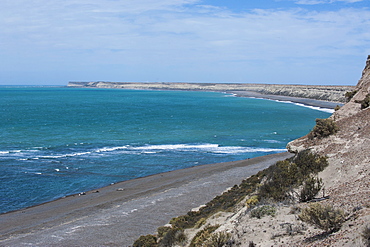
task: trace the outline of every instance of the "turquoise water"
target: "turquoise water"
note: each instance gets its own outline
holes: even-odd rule
[[[315,123],[315,118],[328,118],[329,113],[287,103],[265,100],[233,97],[224,93],[176,91],[145,91],[131,90],[24,87],[13,88],[0,87],[0,111],[1,115],[0,134],[0,213],[35,205],[67,195],[97,188],[117,182],[162,172],[204,164],[237,160],[285,151],[285,147],[288,142],[308,133]]]

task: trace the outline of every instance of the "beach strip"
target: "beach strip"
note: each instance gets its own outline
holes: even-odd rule
[[[0,215],[0,246],[130,246],[140,235],[153,234],[158,227],[168,223],[171,218],[185,214],[192,209],[208,202],[221,193],[236,184],[240,184],[242,180],[266,168],[280,160],[293,156],[289,153],[285,152],[239,161],[197,166],[117,183],[103,188],[70,196],[36,206]]]
[[[276,95],[264,94],[252,91],[227,91],[226,93],[234,94],[235,96],[240,97],[257,98],[266,99],[285,102],[289,102],[301,104],[308,106],[323,108],[330,109],[335,109],[337,105],[342,106],[343,104],[344,103],[326,101],[313,99],[306,98],[292,97],[288,96]]]

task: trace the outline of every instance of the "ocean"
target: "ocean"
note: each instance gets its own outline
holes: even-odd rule
[[[16,210],[53,200],[65,196],[102,187],[113,183],[168,171],[200,165],[245,159],[273,153],[284,152],[287,143],[308,133],[314,127],[316,118],[326,118],[330,116],[329,112],[287,102],[279,102],[268,100],[236,97],[230,94],[215,92],[122,90],[116,89],[89,89],[58,87],[4,87],[0,88],[0,199],[0,213]]]

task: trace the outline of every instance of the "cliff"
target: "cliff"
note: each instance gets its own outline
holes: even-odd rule
[[[101,82],[69,82],[68,87],[100,88],[134,89],[149,90],[177,90],[222,91],[249,91],[272,95],[278,95],[314,99],[335,102],[345,102],[345,98],[344,96],[346,92],[354,90],[354,86],[326,86],[304,85],[293,85],[271,84],[240,83],[175,83],[153,82],[149,83],[131,82]]]
[[[287,147],[290,152],[297,153],[304,150],[308,150],[322,157],[326,157],[328,166],[318,174],[323,186],[317,194],[319,205],[329,206],[344,213],[344,221],[337,229],[330,231],[323,231],[298,219],[298,212],[310,206],[313,202],[261,201],[258,193],[253,192],[243,199],[237,205],[202,219],[192,228],[175,232],[183,234],[181,239],[190,239],[182,242],[180,246],[321,246],[370,246],[370,124],[370,57],[369,55],[361,78],[352,92],[347,94],[351,100],[329,118],[336,127],[336,133],[326,136],[307,135],[289,143]],[[260,180],[262,184],[269,180],[260,177],[265,173],[259,173],[242,185],[234,187],[228,191],[239,193],[243,187],[251,189],[251,182]],[[207,210],[196,209],[185,217],[181,216],[171,221],[170,228],[199,215]],[[266,216],[253,217],[252,213],[253,208],[264,209]],[[191,239],[205,240],[197,245],[188,244]],[[332,211],[325,216],[318,217],[317,221],[324,222],[324,217],[328,217],[334,213]],[[302,185],[291,190],[293,194],[302,189]],[[220,203],[226,203],[221,195],[215,202]],[[206,245],[218,242],[223,241],[221,245]],[[283,180],[290,178],[288,172]],[[163,237],[161,241],[166,238],[168,234]],[[261,184],[254,188],[260,188]],[[208,203],[206,207],[213,203]]]

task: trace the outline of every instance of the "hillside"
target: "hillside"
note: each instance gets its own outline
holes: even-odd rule
[[[347,95],[350,101],[332,115],[326,123],[333,123],[330,128],[336,129],[331,135],[315,132],[291,142],[287,146],[290,152],[298,154],[296,158],[279,164],[245,180],[241,185],[234,187],[205,205],[190,212],[186,215],[175,218],[165,227],[159,228],[157,234],[143,237],[133,246],[156,246],[153,241],[148,245],[143,244],[155,240],[160,242],[159,246],[370,246],[370,166],[370,57],[369,55],[359,83]],[[304,150],[308,150],[315,155],[311,160],[302,155],[303,166],[325,160],[315,181],[322,181],[322,186],[315,193],[317,199],[300,202],[296,195],[302,192],[305,184],[311,176],[305,176],[306,170],[299,170],[298,157]],[[291,185],[284,193],[289,196],[282,200],[271,200],[261,196],[263,190],[278,191],[280,187],[270,181],[274,174],[285,174],[277,178],[283,184],[295,176],[295,169],[303,174],[298,179],[297,185]],[[309,224],[298,219],[302,212],[307,212],[305,208],[324,207],[330,207],[327,213],[319,216],[315,219],[317,224]],[[289,167],[284,173],[276,173],[284,166]],[[316,226],[325,223],[331,226],[321,229]],[[266,189],[265,185],[270,183],[272,187]],[[332,220],[334,216],[341,221]],[[303,183],[301,178],[307,179]],[[322,171],[322,167],[328,166]],[[315,211],[316,216],[320,214]]]
[[[271,84],[238,83],[174,83],[154,82],[150,83],[130,82],[69,82],[68,87],[100,88],[138,89],[147,90],[188,90],[211,91],[247,91],[261,93],[261,94],[276,95],[305,98],[336,102],[345,102],[344,94],[348,91],[352,91],[355,87],[351,86],[326,86],[304,85],[293,85]]]

